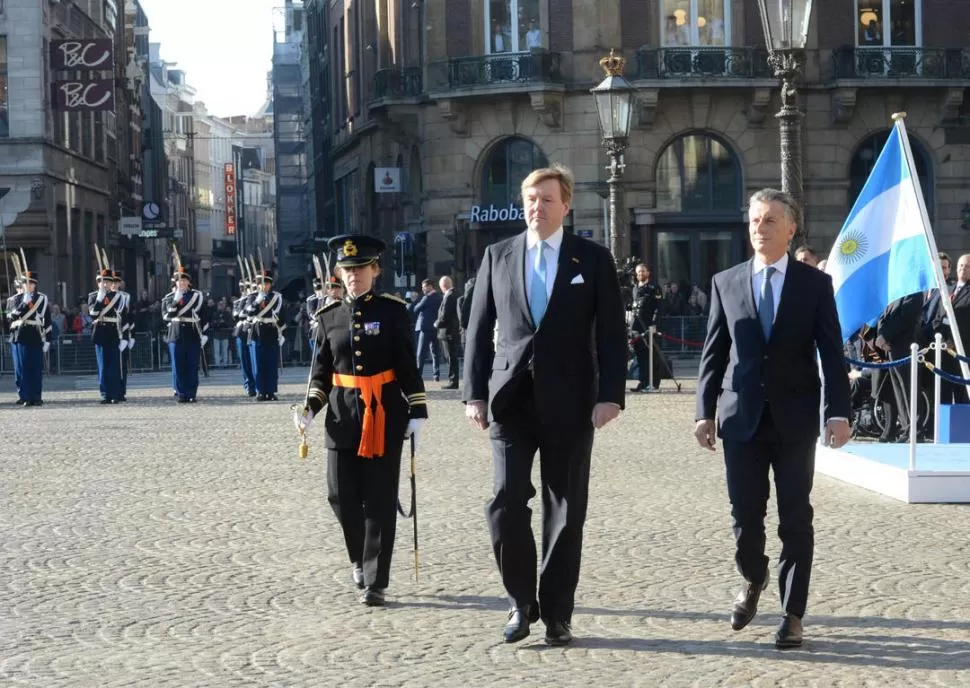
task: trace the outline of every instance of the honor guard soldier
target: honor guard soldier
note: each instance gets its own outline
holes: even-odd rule
[[[208,327],[208,321],[204,306],[203,293],[192,288],[190,274],[180,265],[175,272],[176,288],[163,309],[163,319],[168,325],[166,340],[169,350],[176,399],[178,403],[195,403],[199,382],[199,370],[201,351],[208,339],[205,333]]]
[[[10,323],[13,362],[18,383],[18,405],[26,407],[42,405],[42,379],[44,366],[43,360],[50,347],[49,338],[52,328],[48,297],[37,291],[37,273],[29,270],[23,274],[22,292],[12,297],[7,313]]]
[[[255,296],[247,305],[246,310],[250,325],[250,352],[257,394],[256,402],[277,400],[280,353],[284,338],[282,332],[283,323],[282,308],[283,300],[281,294],[273,290],[273,274],[267,270],[262,270],[258,277],[259,290]]]
[[[128,376],[131,368],[131,351],[134,345],[134,315],[132,311],[130,294],[123,290],[123,279],[120,271],[113,269],[110,287],[111,292],[121,294],[121,308],[120,315],[122,324],[120,349],[121,363],[121,393],[118,401],[123,402],[127,401],[126,397]]]
[[[122,335],[122,294],[110,291],[113,280],[111,270],[101,270],[97,278],[98,290],[89,294],[88,299],[89,312],[93,319],[92,328],[92,340],[95,346],[99,375],[99,386],[102,404],[118,403],[122,395],[121,381],[122,373],[121,365]]]
[[[340,302],[344,297],[344,289],[343,285],[338,277],[334,275],[330,277],[326,286],[326,294],[323,305],[328,305],[335,302]]]
[[[237,356],[240,362],[243,386],[249,398],[257,396],[256,385],[253,374],[252,359],[249,347],[250,327],[245,309],[255,297],[256,285],[244,279],[239,282],[240,292],[240,297],[233,301],[233,316],[235,323],[233,334]]]
[[[295,412],[294,423],[304,433],[316,415],[326,408],[325,423],[328,472],[328,500],[341,526],[357,587],[365,590],[359,601],[371,607],[384,605],[396,530],[396,509],[402,448],[405,438],[414,435],[414,441],[427,414],[426,394],[416,363],[411,323],[404,301],[390,294],[376,294],[372,290],[380,269],[377,261],[386,244],[372,236],[344,235],[328,242],[337,255],[336,264],[349,295],[343,300],[324,306],[316,315],[319,325],[319,345],[310,376],[307,399]]]
[[[6,301],[4,311],[4,319],[9,321],[15,300],[23,293],[22,281],[18,278],[13,279],[13,285],[14,293],[10,295]],[[14,358],[13,365],[15,385],[18,393],[18,398],[17,405],[23,405],[23,398],[19,364]],[[13,349],[12,345],[13,341],[12,333],[7,322],[7,327],[5,331],[7,335],[7,341],[11,344],[12,356],[18,355]]]
[[[312,281],[314,293],[306,299],[305,306],[305,314],[307,318],[308,326],[308,337],[311,347],[316,337],[318,327],[318,323],[315,317],[316,312],[326,303],[326,295],[324,283],[320,279],[315,277]]]

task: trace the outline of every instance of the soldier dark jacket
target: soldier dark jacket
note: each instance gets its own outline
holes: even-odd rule
[[[282,295],[278,292],[272,290],[266,293],[258,292],[246,304],[245,311],[250,327],[250,341],[269,342],[277,340],[281,334],[281,328],[285,322],[281,311],[283,303]]]
[[[306,299],[305,308],[308,324],[308,336],[312,338],[316,336],[316,331],[318,327],[318,322],[315,315],[324,305],[325,298],[315,293]]]
[[[185,292],[178,294],[174,292],[163,299],[162,318],[169,325],[165,340],[170,343],[181,342],[201,342],[200,335],[205,334],[208,327],[208,319],[203,295],[199,290],[190,289]]]
[[[123,307],[122,314],[122,337],[128,339],[134,339],[135,316],[130,293],[118,289],[118,293],[122,294]]]
[[[656,323],[663,297],[662,290],[651,281],[642,285],[638,283],[633,289],[633,295],[634,317],[632,327],[634,331],[642,333],[647,331],[650,326]]]
[[[46,295],[35,291],[28,300],[28,293],[16,294],[10,299],[7,315],[10,325],[11,342],[32,346],[41,346],[47,341],[52,328],[52,323],[49,311],[49,303]]]
[[[244,294],[233,301],[233,309],[232,314],[235,321],[233,332],[233,337],[245,337],[248,341],[248,335],[249,325],[246,313],[246,308],[251,301],[256,297],[252,294]]]
[[[334,378],[338,376],[354,376],[378,381],[385,414],[385,437],[403,437],[410,418],[427,418],[427,403],[423,382],[417,370],[411,323],[404,301],[392,295],[368,293],[354,300],[348,298],[325,306],[316,313],[320,328],[319,347],[312,369],[307,405],[316,416],[326,404],[327,408],[325,422],[327,448],[350,449],[361,445],[365,406],[363,390],[347,385],[351,380]],[[371,405],[372,412],[376,413],[376,403]]]
[[[92,341],[98,345],[117,345],[121,338],[124,325],[123,318],[123,295],[119,292],[105,291],[99,299],[99,292],[91,292],[88,297],[89,312],[92,319]]]

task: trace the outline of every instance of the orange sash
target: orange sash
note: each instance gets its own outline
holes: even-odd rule
[[[395,380],[396,376],[393,370],[387,370],[383,372],[369,376],[359,376],[334,373],[332,377],[333,386],[359,389],[365,409],[363,417],[361,439],[357,455],[366,458],[382,457],[385,449],[385,410],[382,404],[382,389],[383,385]],[[372,409],[372,404],[376,400],[376,410]]]

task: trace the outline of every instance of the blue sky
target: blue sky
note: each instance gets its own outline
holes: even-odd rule
[[[266,92],[266,73],[271,68],[274,18],[274,9],[283,5],[283,0],[140,0],[151,28],[150,41],[161,43],[161,58],[168,62],[178,62],[178,68],[185,70],[188,83],[197,90],[197,98],[205,102],[210,113],[219,116],[254,114],[264,101]]]

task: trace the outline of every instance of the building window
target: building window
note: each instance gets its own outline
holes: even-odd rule
[[[0,137],[9,137],[8,87],[7,68],[7,40],[6,36],[0,36]]]
[[[521,138],[508,138],[494,146],[483,166],[482,191],[482,205],[487,206],[493,205],[499,210],[521,205],[520,191],[521,183],[532,170],[548,166],[547,158],[539,147],[531,141]]]
[[[491,54],[525,52],[542,47],[542,33],[540,24],[539,5],[538,0],[489,0],[484,3],[485,43],[485,54]]]
[[[862,47],[917,47],[921,45],[922,19],[921,4],[920,0],[856,0],[856,28],[857,46]]]
[[[656,171],[657,194],[656,207],[659,212],[691,212],[722,213],[740,212],[742,203],[741,196],[741,178],[739,166],[735,156],[724,144],[712,136],[701,134],[690,134],[677,139],[669,145],[660,156]]]
[[[665,0],[661,3],[662,21],[661,43],[666,48],[685,46],[699,46],[716,47],[728,45],[731,33],[730,24],[730,0]]]
[[[891,129],[870,136],[863,140],[853,157],[850,166],[850,182],[848,210],[851,210],[863,188],[876,161],[890,135]],[[916,139],[909,135],[909,141],[913,156],[913,160],[920,183],[930,221],[934,220],[934,186],[932,161],[924,146]]]

